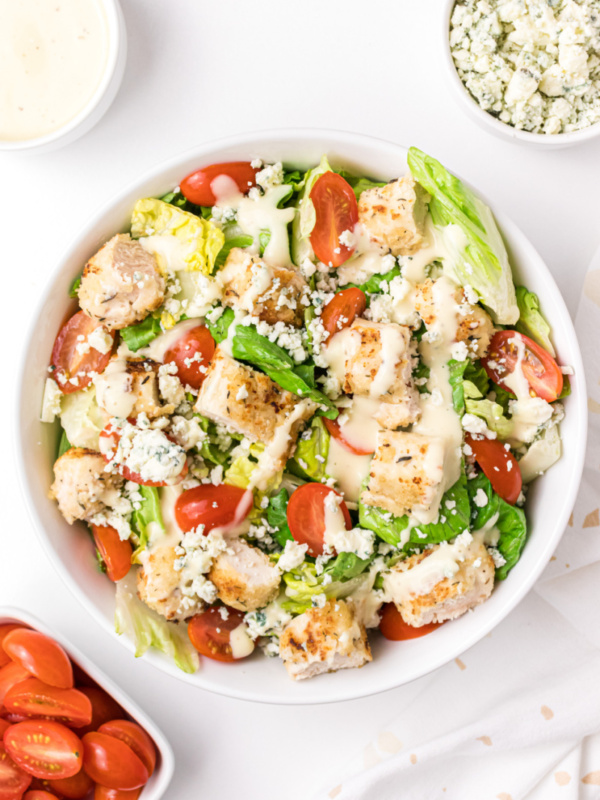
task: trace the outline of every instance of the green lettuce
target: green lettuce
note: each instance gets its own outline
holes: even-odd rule
[[[558,425],[552,425],[542,431],[541,435],[536,439],[532,443],[525,454],[519,461],[519,466],[521,473],[523,483],[529,483],[541,474],[545,472],[555,463],[560,459],[562,452],[562,446]]]
[[[369,580],[369,573],[365,571],[371,562],[367,560],[362,560],[352,554],[343,553],[330,562],[320,575],[317,574],[316,565],[310,561],[306,561],[298,567],[283,575],[286,599],[281,603],[283,609],[294,614],[301,614],[313,606],[312,597],[320,595],[325,595],[327,599],[337,599],[346,597],[361,587],[365,580]],[[332,578],[331,583],[324,583],[324,576],[329,574]],[[333,579],[333,574],[344,577]],[[341,556],[345,557],[336,565]],[[345,558],[352,555],[354,558]]]
[[[312,249],[309,242],[309,238],[316,222],[316,216],[314,206],[310,198],[310,194],[318,178],[327,172],[332,171],[326,156],[322,156],[319,166],[307,171],[304,178],[304,185],[300,192],[296,201],[297,212],[293,221],[291,242],[292,260],[299,266],[306,257],[310,256]]]
[[[212,274],[216,259],[223,246],[225,240],[223,232],[209,221],[154,198],[145,198],[137,202],[132,213],[131,234],[135,238],[157,235],[171,235],[177,238],[182,251],[182,256],[188,270],[193,271],[198,270],[207,275]]]
[[[237,441],[241,440],[242,436],[238,434],[229,434],[229,441],[224,443],[222,437],[218,434],[216,424],[203,415],[195,414],[195,417],[203,430],[207,435],[200,444],[199,451],[203,459],[210,464],[224,466],[228,464],[230,459],[230,454]]]
[[[72,281],[69,291],[69,297],[74,299],[78,297],[78,291],[81,283],[82,277],[82,272]]]
[[[311,423],[310,438],[299,438],[293,458],[288,461],[287,468],[293,474],[306,480],[321,481],[327,478],[326,467],[330,442],[330,436],[321,417],[314,417]]]
[[[356,176],[344,170],[335,170],[339,174],[349,183],[353,190],[358,202],[362,193],[367,190],[378,187],[382,187],[386,185],[386,182],[374,181],[368,178]]]
[[[271,535],[280,546],[284,549],[286,541],[293,539],[287,520],[287,507],[289,499],[289,492],[283,487],[277,494],[269,498],[269,503],[266,514],[268,524],[272,530]]]
[[[72,446],[64,430],[61,430],[61,437],[59,441],[58,451],[57,454],[57,458],[60,458],[67,450],[71,449]]]
[[[99,434],[104,429],[106,422],[105,414],[99,407],[96,400],[95,388],[92,384],[87,388],[65,395],[61,399],[61,423],[66,437],[73,447],[79,447],[99,450]]]
[[[487,394],[489,390],[489,379],[481,362],[472,362],[468,359],[461,361],[452,359],[448,362],[449,376],[449,381],[452,391],[453,406],[455,411],[462,416],[465,412],[465,383],[469,383],[479,393],[479,397]]]
[[[131,524],[137,535],[137,546],[133,556],[133,563],[139,563],[138,557],[141,552],[146,549],[150,538],[150,524],[154,522],[164,533],[165,529],[163,520],[158,489],[155,487],[140,485],[138,490],[142,496],[142,500],[140,504],[140,508],[134,509],[131,520]]]
[[[516,324],[516,330],[532,339],[549,352],[554,358],[556,354],[550,338],[550,327],[540,311],[540,305],[537,295],[529,291],[524,286],[516,286],[516,297],[520,314],[519,320]]]
[[[226,238],[224,243],[215,260],[215,270],[221,269],[224,265],[231,250],[235,248],[243,248],[250,247],[254,241],[253,237],[245,234],[241,234],[230,238]]]
[[[160,320],[160,318],[150,314],[143,321],[126,327],[120,330],[121,338],[126,344],[130,351],[134,352],[146,346],[163,332]]]
[[[232,308],[226,308],[216,322],[212,323],[207,320],[206,324],[215,342],[220,343],[226,339],[228,335],[230,325],[232,324],[235,318],[235,314]]]
[[[434,159],[412,146],[408,155],[408,162],[412,175],[431,196],[429,207],[432,219],[437,228],[443,228],[449,225],[458,225],[464,234],[465,242],[454,266],[455,275],[462,284],[472,286],[499,324],[514,325],[520,317],[516,298],[511,269],[505,246],[490,209],[472,191]]]
[[[513,423],[505,416],[503,407],[498,403],[483,397],[475,385],[469,381],[464,381],[463,386],[466,412],[481,418],[485,421],[488,428],[497,434],[498,438],[504,440],[510,437],[513,427]]]
[[[249,455],[240,455],[233,461],[224,474],[224,483],[245,489],[250,486],[252,475],[257,466],[260,455],[264,450],[264,446],[261,442],[250,445]],[[271,492],[277,489],[281,483],[283,472],[278,472],[270,477],[265,488],[265,492]]]

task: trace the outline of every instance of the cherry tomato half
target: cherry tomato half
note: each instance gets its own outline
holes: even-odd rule
[[[114,426],[111,420],[99,434],[100,450],[107,463],[111,460],[111,454],[113,454],[118,445],[122,435],[120,429]],[[133,471],[128,467],[121,464],[117,465],[117,470],[127,481],[131,481],[139,485],[150,486],[164,486],[183,479],[188,471],[188,466],[186,461],[181,471],[174,481],[153,481],[144,479],[137,473]],[[176,441],[170,435],[165,434],[167,439],[171,441]],[[136,419],[130,419],[129,422],[135,425]]]
[[[1,742],[5,731],[10,727],[12,723],[10,721],[3,719],[0,718],[0,740]]]
[[[510,451],[499,440],[477,437],[467,434],[465,441],[471,447],[474,457],[491,484],[495,492],[509,504],[514,505],[520,494],[522,486],[522,478],[519,465],[517,461]]]
[[[142,790],[141,788],[129,791],[117,790],[96,784],[94,792],[94,800],[136,800],[140,797]]]
[[[315,183],[310,194],[310,198],[315,208],[316,218],[315,225],[310,235],[311,244],[318,259],[325,264],[335,267],[341,266],[353,253],[355,248],[340,243],[339,236],[346,231],[353,231],[358,221],[358,205],[353,189],[341,175],[333,172],[325,172]]]
[[[236,660],[233,655],[230,640],[230,633],[243,622],[244,614],[237,609],[227,608],[228,618],[224,620],[218,607],[214,606],[193,617],[188,624],[188,634],[193,646],[202,655],[221,662],[232,662]]]
[[[56,800],[57,795],[45,790],[34,789],[34,790],[27,791],[25,795],[23,796],[23,800]]]
[[[0,800],[18,800],[31,783],[32,777],[20,768],[11,757],[2,741],[0,741]]]
[[[17,662],[11,662],[0,669],[0,708],[3,706],[4,700],[7,693],[15,686],[31,677],[31,673],[27,669]],[[3,716],[7,715],[5,710],[2,713]]]
[[[83,736],[84,760],[84,769],[95,782],[112,789],[131,790],[143,786],[147,783],[149,776],[147,768],[140,759],[125,742],[103,733],[91,732]]]
[[[217,527],[230,527],[242,521],[247,516],[251,509],[251,497],[244,489],[226,484],[215,486],[211,484],[203,484],[184,491],[177,499],[175,506],[175,515],[177,523],[182,531],[186,532],[204,524],[204,534]]]
[[[324,329],[328,334],[328,338],[332,337],[336,333],[351,325],[356,317],[361,317],[366,308],[366,297],[363,291],[357,288],[351,288],[343,290],[336,294],[332,300],[327,303],[322,312],[321,319]]]
[[[519,349],[515,341],[519,337],[524,346],[524,353],[522,361],[522,371],[529,384],[531,392],[549,402],[555,401],[562,392],[564,379],[559,366],[550,354],[527,336],[511,330],[504,330],[495,333],[491,340],[487,355],[482,361],[484,368],[493,382],[512,394],[512,390],[504,383],[504,379],[513,372],[517,363]]]
[[[379,628],[385,638],[392,641],[402,641],[422,637],[439,628],[442,623],[432,623],[417,627],[412,626],[405,622],[393,602],[384,605],[380,613],[381,618]]]
[[[130,541],[121,539],[115,528],[108,526],[91,525],[92,532],[96,546],[106,567],[106,573],[111,581],[117,582],[127,575],[131,566],[131,560],[133,549]]]
[[[195,204],[203,206],[212,206],[218,201],[212,186],[213,181],[220,176],[225,176],[231,179],[237,186],[240,193],[245,194],[255,185],[255,177],[258,170],[248,162],[228,162],[230,163],[214,164],[200,169],[187,176],[180,184],[180,190],[187,200]]]
[[[138,725],[132,721],[120,719],[105,722],[98,730],[99,733],[103,733],[118,739],[126,743],[140,759],[143,763],[148,771],[149,777],[153,774],[156,763],[156,750],[153,742],[149,735]]]
[[[4,742],[7,752],[16,764],[35,777],[43,779],[53,779],[72,776],[80,771],[83,760],[83,746],[81,740],[63,724],[52,721],[31,720],[13,725],[4,735]]]
[[[215,342],[207,327],[202,325],[189,330],[166,351],[163,359],[164,363],[174,362],[177,367],[177,376],[184,386],[189,385],[196,390],[200,388],[206,376],[206,370],[213,356],[215,349]]]
[[[334,438],[348,451],[356,455],[369,455],[373,453],[374,449],[362,449],[350,443],[346,438],[340,425],[337,420],[332,420],[325,418],[323,418],[324,423],[330,435]]]
[[[59,796],[67,798],[67,800],[81,800],[87,796],[93,788],[94,784],[91,779],[82,768],[79,772],[71,777],[48,781],[48,790],[56,792]]]
[[[79,691],[88,697],[91,702],[92,708],[92,719],[90,725],[86,726],[77,732],[82,736],[89,731],[96,730],[104,723],[113,720],[120,719],[125,717],[125,713],[121,706],[109,695],[104,690],[99,687],[93,686],[78,686]]]
[[[24,627],[24,626],[17,624],[6,624],[0,626],[0,668],[4,667],[11,660],[7,653],[3,649],[3,642],[5,637],[13,630]]]
[[[62,689],[46,684],[36,678],[30,678],[13,687],[5,696],[4,704],[7,711],[27,717],[48,718],[61,722],[72,727],[79,727],[90,724],[92,717],[92,708],[90,700],[81,692],[76,689]]]
[[[21,629],[10,632],[4,639],[3,648],[13,661],[18,663],[30,672],[33,676],[50,685],[65,689],[73,687],[73,672],[70,660],[66,652],[57,642],[40,632],[28,629]]]
[[[324,538],[326,527],[326,498],[331,494],[339,496],[334,490],[320,483],[308,483],[301,486],[292,493],[287,508],[287,521],[293,537],[298,543],[308,545],[308,554],[315,557],[324,553]],[[349,512],[345,502],[341,500],[339,507],[344,517],[345,525],[347,530],[353,528]]]
[[[96,329],[104,326],[86,315],[83,311],[79,311],[64,324],[56,338],[51,356],[52,376],[56,381],[63,393],[71,393],[88,386],[92,380],[92,373],[102,373],[110,361],[112,350],[104,354],[91,347],[87,352],[79,352],[77,348],[86,341],[89,334]],[[105,330],[112,338],[114,343],[115,332]],[[84,339],[78,339],[82,335]]]

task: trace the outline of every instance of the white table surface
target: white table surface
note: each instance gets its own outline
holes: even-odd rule
[[[596,170],[600,155],[600,141],[561,151],[543,152],[498,140],[471,124],[449,95],[439,56],[441,0],[305,0],[301,3],[266,0],[209,2],[205,0],[122,0],[129,36],[129,59],[122,89],[109,113],[91,133],[62,151],[40,156],[16,156],[0,153],[0,265],[5,282],[2,303],[4,390],[0,396],[4,435],[9,435],[20,345],[29,313],[62,252],[80,225],[119,188],[156,163],[206,140],[243,131],[295,126],[346,129],[419,146],[468,179],[520,225],[548,263],[574,314],[585,270],[598,244],[598,202]],[[195,689],[137,661],[82,610],[44,556],[30,525],[7,448],[1,465],[2,527],[0,542],[0,603],[26,607],[66,634],[146,708],[172,741],[179,767],[167,797],[182,800],[203,797],[237,800],[241,796],[292,800],[309,796],[334,767],[400,709],[412,693],[411,687],[344,704],[299,708],[273,707],[231,700]]]

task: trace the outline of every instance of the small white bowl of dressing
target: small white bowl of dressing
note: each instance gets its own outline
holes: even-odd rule
[[[126,31],[122,12],[117,0],[0,0],[0,72],[5,76],[0,91],[0,151],[46,152],[70,143],[90,130],[108,110],[118,91],[124,72],[127,52]]]

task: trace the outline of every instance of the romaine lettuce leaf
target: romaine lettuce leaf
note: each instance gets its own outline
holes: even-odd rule
[[[449,374],[449,380],[452,390],[453,408],[461,417],[465,412],[465,387],[464,385],[467,381],[478,392],[480,397],[485,396],[489,390],[489,379],[485,370],[480,362],[472,362],[468,359],[461,361],[452,359],[448,362]],[[474,398],[477,395],[469,395]]]
[[[79,447],[99,450],[99,434],[104,428],[109,418],[99,407],[96,400],[95,388],[93,384],[86,388],[66,395],[61,398],[61,423],[67,438],[73,447]]]
[[[524,286],[516,286],[516,297],[519,309],[520,315],[519,319],[515,327],[521,333],[531,338],[550,353],[554,358],[556,354],[550,338],[550,327],[540,311],[540,305],[537,295],[529,291]]]
[[[313,251],[308,240],[316,222],[316,216],[314,206],[310,198],[311,191],[319,177],[327,172],[332,171],[326,156],[322,156],[319,166],[307,171],[304,180],[304,185],[298,196],[296,203],[297,211],[293,222],[291,242],[292,258],[295,264],[300,265]]]
[[[254,241],[253,237],[245,234],[242,234],[226,239],[215,260],[215,270],[221,269],[224,265],[231,250],[235,248],[245,248],[251,246]]]
[[[319,576],[314,563],[307,561],[295,569],[283,575],[283,580],[286,585],[285,591],[286,599],[281,604],[283,609],[294,614],[301,614],[313,606],[312,597],[324,594],[329,599],[346,597],[359,588],[369,577],[369,573],[365,571],[371,560],[364,561],[364,565],[356,563],[362,561],[355,556],[354,559],[344,559],[336,569],[331,561],[328,567],[337,574],[343,574],[343,565],[346,566],[347,579],[340,578],[324,584],[323,579],[326,574],[333,574],[324,570]],[[355,572],[362,567],[359,573]],[[336,563],[340,556],[335,559]],[[350,554],[341,554],[345,556]]]
[[[289,494],[287,490],[282,488],[278,493],[270,498],[266,515],[269,526],[275,530],[271,532],[272,536],[279,545],[284,549],[286,541],[293,539],[287,520],[287,506],[289,498]]]
[[[538,439],[534,440],[523,457],[519,461],[519,466],[521,473],[523,483],[529,483],[541,474],[545,472],[559,460],[562,452],[562,447],[558,425],[552,425],[544,430]]]
[[[142,500],[139,508],[133,511],[131,520],[131,524],[137,536],[137,546],[133,556],[133,563],[139,563],[138,557],[141,552],[146,549],[150,538],[150,524],[153,523],[164,532],[165,528],[162,516],[159,493],[157,488],[148,486],[140,485],[138,490],[142,496]]]
[[[408,162],[412,175],[431,196],[429,207],[435,227],[444,228],[449,225],[458,225],[464,234],[465,243],[454,265],[456,276],[463,285],[470,285],[478,294],[482,301],[491,311],[497,324],[514,325],[519,318],[519,313],[509,260],[505,246],[490,209],[468,188],[437,161],[416,148],[411,146],[408,155]]]
[[[488,428],[492,431],[496,433],[499,439],[504,440],[510,437],[513,429],[513,422],[505,416],[503,407],[499,404],[489,399],[483,397],[475,385],[469,381],[463,381],[463,387],[466,412],[484,419]]]
[[[159,317],[149,314],[143,321],[126,327],[120,330],[121,337],[131,352],[136,352],[147,345],[163,332]]]
[[[330,436],[321,417],[314,417],[311,423],[310,438],[300,437],[293,458],[288,461],[287,468],[291,473],[306,480],[320,481],[327,478],[326,467],[329,450]]]
[[[227,339],[229,328],[235,318],[235,314],[232,308],[225,308],[220,317],[213,323],[206,320],[206,324],[215,342],[220,343],[226,339]]]
[[[61,432],[61,437],[59,441],[58,451],[57,454],[57,458],[59,458],[72,447],[71,443],[69,441],[65,431],[64,432],[64,428]]]

